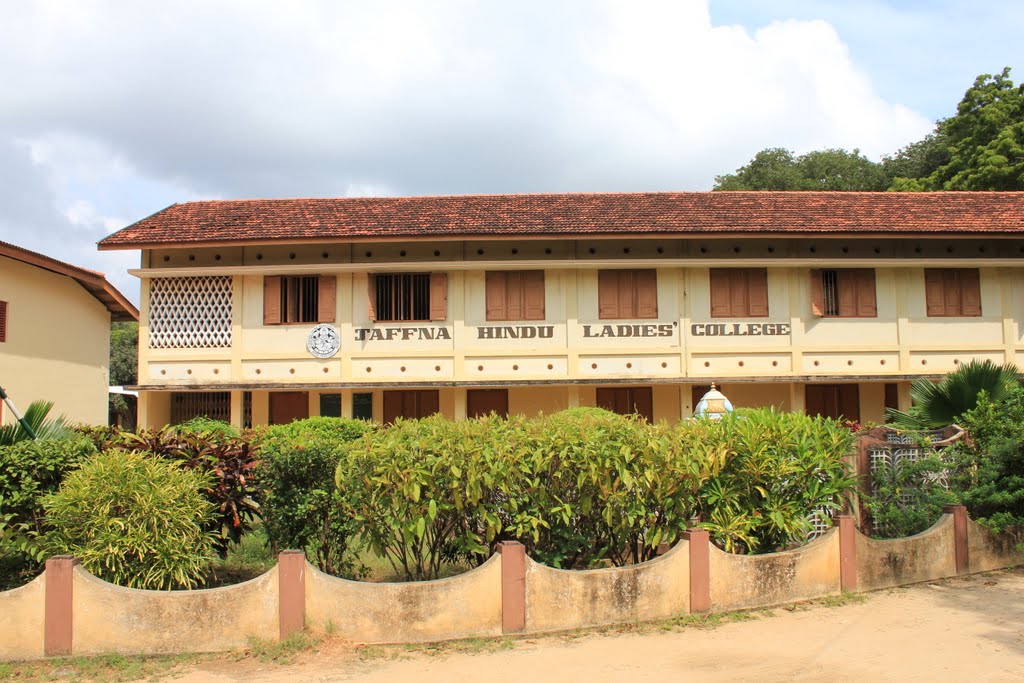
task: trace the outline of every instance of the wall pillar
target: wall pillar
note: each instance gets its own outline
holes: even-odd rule
[[[710,543],[708,531],[704,529],[691,529],[683,533],[683,538],[688,540],[689,550],[690,606],[690,613],[708,612],[711,607],[710,584]]]
[[[944,513],[953,515],[954,525],[954,550],[956,571],[958,575],[969,573],[969,554],[967,534],[967,511],[965,506],[961,505],[946,505],[943,509]]]
[[[843,592],[851,592],[857,590],[857,571],[856,530],[854,519],[848,515],[838,515],[835,520],[839,530],[840,578],[840,587]]]
[[[525,547],[517,541],[503,541],[498,544],[497,550],[501,556],[501,583],[502,633],[517,633],[525,630],[526,623],[526,606]]]
[[[240,431],[243,429],[244,417],[244,392],[240,390],[232,390],[230,393],[230,422],[233,427]]]
[[[44,621],[44,655],[49,656],[64,656],[72,654],[73,642],[73,568],[79,561],[70,555],[58,555],[46,560],[44,576],[45,586]]]
[[[305,626],[305,586],[304,582],[306,563],[305,553],[300,550],[283,550],[278,557],[279,634],[281,641],[294,633],[301,632]]]

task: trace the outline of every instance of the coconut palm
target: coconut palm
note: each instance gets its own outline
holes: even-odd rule
[[[1012,387],[1020,383],[1020,372],[1014,364],[997,365],[989,360],[979,361],[975,359],[948,374],[937,384],[925,379],[915,380],[911,387],[912,407],[905,412],[890,408],[886,412],[887,421],[894,426],[905,429],[933,429],[953,424],[961,415],[977,406],[979,396],[983,391],[994,403],[1004,399]]]

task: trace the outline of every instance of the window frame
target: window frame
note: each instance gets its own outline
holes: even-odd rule
[[[767,268],[709,268],[709,280],[710,318],[716,319],[737,318],[768,318],[770,314]]]
[[[925,306],[927,318],[975,318],[983,316],[981,292],[980,268],[926,268],[924,272]],[[956,308],[951,310],[951,294],[955,296]]]
[[[876,274],[875,269],[865,268],[810,269],[811,287],[811,309],[813,315],[825,318],[878,318]],[[835,292],[829,297],[829,275],[833,275],[831,287]]]
[[[264,277],[263,324],[269,326],[315,325],[322,323],[332,323],[336,321],[337,286],[336,275],[276,275]],[[292,299],[297,299],[293,305],[300,309],[295,313],[300,313],[304,310],[316,311],[315,320],[289,320]],[[302,305],[298,300],[307,292],[302,292],[301,282],[305,280],[315,282],[311,289],[317,299],[311,304]]]
[[[408,323],[443,322],[447,320],[448,312],[447,298],[448,294],[447,273],[429,272],[417,272],[411,273],[397,272],[368,273],[367,283],[368,295],[368,316],[371,321],[385,323]],[[393,278],[418,277],[427,277],[427,306],[426,317],[394,318],[380,318],[378,311],[381,302],[378,284],[383,281],[379,278]],[[415,307],[416,303],[412,299],[416,292],[408,293],[410,309]],[[409,279],[408,286],[415,287],[414,280]],[[406,284],[400,283],[403,288]]]
[[[520,271],[485,271],[485,319],[489,322],[544,321],[546,317],[546,289],[545,274],[543,270],[524,270]]]
[[[598,269],[598,320],[644,320],[659,319],[657,269]]]

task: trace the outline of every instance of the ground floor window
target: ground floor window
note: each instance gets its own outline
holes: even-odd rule
[[[231,414],[231,407],[230,392],[175,392],[171,397],[170,424],[180,424],[197,417],[204,417],[215,420],[230,422]]]
[[[393,391],[385,391],[383,395],[383,422],[388,425],[399,418],[412,419],[419,419],[439,412],[439,392],[435,390],[395,390]]]
[[[626,415],[637,414],[649,422],[653,422],[653,399],[651,387],[602,387],[597,389],[596,402],[598,407],[620,414]]]
[[[332,394],[320,394],[319,398],[320,404],[320,416],[325,417],[341,417],[341,395],[337,393]]]
[[[353,393],[352,414],[353,419],[359,419],[369,421],[373,421],[373,393]]]
[[[467,391],[467,416],[471,418],[485,416],[494,413],[503,417],[508,417],[508,391],[504,389],[472,389]]]
[[[307,392],[272,392],[269,396],[269,421],[270,425],[288,424],[296,420],[309,418],[309,397]]]
[[[835,419],[841,418],[856,422],[860,422],[859,388],[858,384],[807,384],[805,391],[805,410],[808,415],[819,415]]]

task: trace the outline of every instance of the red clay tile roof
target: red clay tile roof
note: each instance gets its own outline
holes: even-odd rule
[[[106,280],[103,273],[66,263],[50,257],[0,240],[0,255],[21,262],[73,279],[109,310],[112,321],[138,321],[139,312],[131,302],[111,284]]]
[[[799,234],[841,233],[846,234],[1024,234],[1024,193],[964,192],[905,193],[826,192],[687,192],[677,193],[549,194],[350,198],[265,199],[205,201],[175,204],[101,240],[100,249],[123,249],[175,244],[250,243],[294,241],[545,236],[681,235],[754,233]]]

